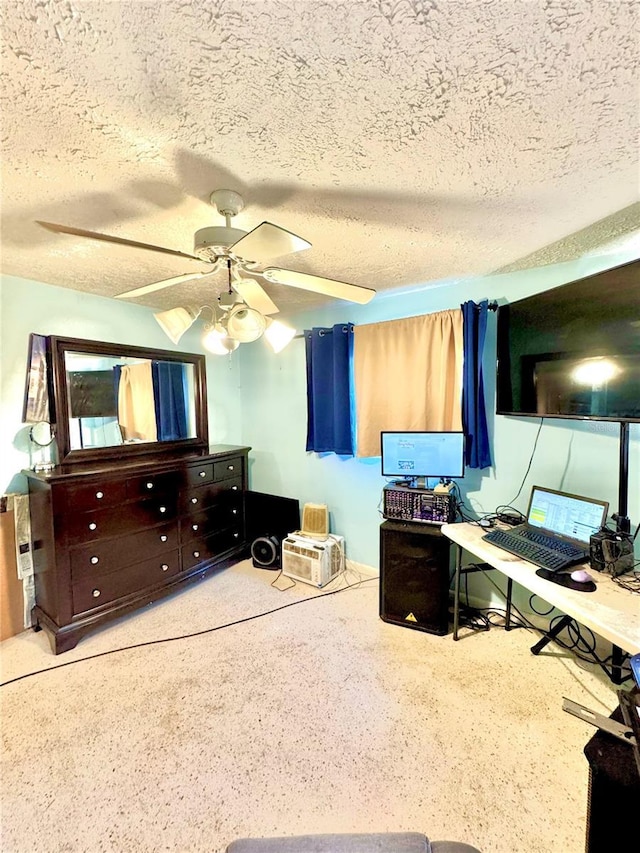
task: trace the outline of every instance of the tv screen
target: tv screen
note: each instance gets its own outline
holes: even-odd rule
[[[443,479],[460,478],[464,473],[464,432],[424,432],[412,431],[408,432],[384,431],[381,434],[381,453],[382,475],[391,477],[414,478],[438,477]]]
[[[635,261],[612,269],[556,287],[527,298],[499,307],[497,326],[497,414],[640,422],[640,261]]]

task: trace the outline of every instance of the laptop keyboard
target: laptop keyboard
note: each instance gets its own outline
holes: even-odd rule
[[[484,535],[483,539],[521,558],[547,569],[555,571],[580,561],[584,558],[584,552],[567,543],[560,543],[562,551],[556,550],[557,542],[542,534],[532,531],[524,531],[526,538],[515,536],[508,531],[496,529]],[[545,541],[553,544],[553,550],[545,546]]]

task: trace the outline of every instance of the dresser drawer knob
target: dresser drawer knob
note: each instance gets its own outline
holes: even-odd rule
[[[153,489],[154,485],[155,484],[151,481],[148,481],[146,484],[146,488],[150,490],[151,489]]]
[[[160,540],[161,542],[165,542],[168,540],[168,536],[164,534],[160,535]]]
[[[198,551],[194,551],[193,554],[194,558],[199,558],[200,556],[200,552]]]
[[[92,596],[95,598],[97,598],[101,595],[101,591],[98,589],[94,589],[92,592]]]
[[[206,471],[199,471],[198,473],[199,477],[204,478],[206,477]]]
[[[166,511],[166,507],[164,506],[160,506],[159,508],[159,512],[161,513],[165,513]]]
[[[192,524],[192,529],[193,531],[197,531],[199,529],[199,525],[196,523],[197,524]]]
[[[227,466],[227,468],[229,471],[233,471],[234,469],[234,465],[231,464]]]
[[[97,524],[94,522],[92,522],[88,524],[89,530],[94,531],[97,529]]]
[[[232,509],[232,515],[237,515],[238,510],[236,508]]]
[[[101,499],[104,497],[104,493],[102,491],[98,491],[95,496],[97,499]]]
[[[198,502],[198,498],[196,497],[192,497],[191,499],[191,503],[193,504],[197,504]]]
[[[169,567],[168,564],[162,564],[162,566],[161,567],[163,572],[164,572],[168,571]]]
[[[239,533],[238,532],[234,532],[233,536],[237,539],[239,537]]]
[[[233,485],[235,486],[232,486],[232,490],[235,491],[239,490],[237,485]]]
[[[92,556],[90,559],[90,561],[92,565],[95,565],[99,562],[99,558],[96,556]]]

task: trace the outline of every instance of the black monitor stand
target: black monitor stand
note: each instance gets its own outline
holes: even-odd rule
[[[629,466],[629,422],[620,422],[619,474],[618,495],[618,512],[613,515],[616,525],[617,532],[629,535],[631,529],[630,520],[627,514],[628,510],[628,488]]]

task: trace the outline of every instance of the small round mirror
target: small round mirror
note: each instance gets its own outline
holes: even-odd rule
[[[29,433],[31,441],[41,447],[47,447],[54,441],[54,431],[50,423],[43,421],[37,423],[32,426]]]

